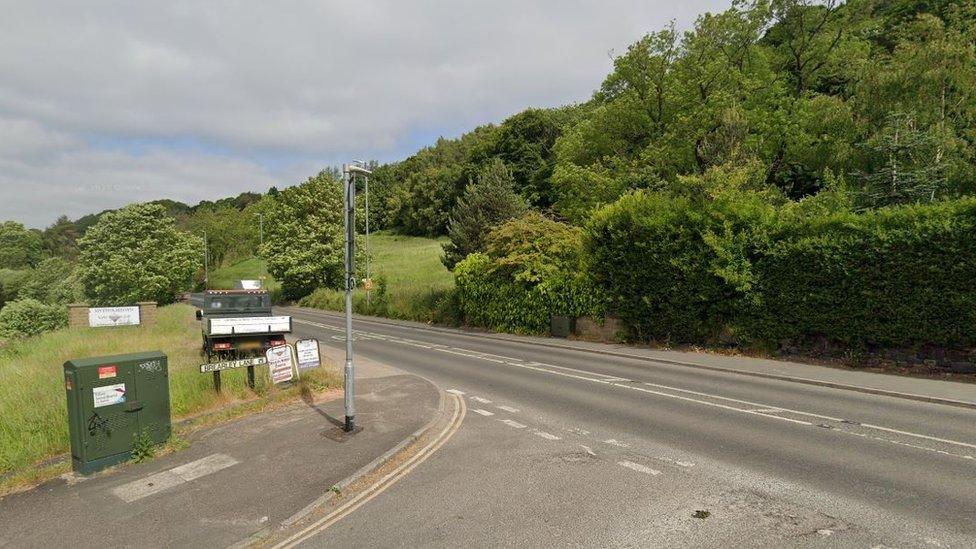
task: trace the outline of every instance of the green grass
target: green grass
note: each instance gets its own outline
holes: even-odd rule
[[[153,327],[66,329],[11,343],[0,350],[0,475],[23,471],[42,459],[69,451],[69,443],[62,364],[69,359],[155,350],[164,351],[169,359],[171,408],[174,420],[211,411],[254,398],[254,393],[245,387],[244,370],[223,372],[223,391],[219,395],[212,390],[212,376],[198,373],[198,365],[204,361],[200,352],[200,328],[194,317],[194,308],[187,305],[172,305],[159,309],[157,324]],[[303,376],[301,385],[286,390],[270,388],[267,371],[258,367],[257,392],[268,402],[299,396],[300,392],[340,386],[341,380],[335,368],[325,367]]]
[[[210,289],[235,289],[239,280],[246,279],[259,279],[265,276],[266,288],[273,292],[278,286],[277,281],[268,274],[266,265],[264,260],[255,257],[247,259],[215,269],[210,275]]]
[[[429,322],[450,322],[450,303],[454,286],[453,275],[441,262],[442,244],[446,242],[446,238],[433,239],[398,235],[381,232],[370,236],[371,276],[375,281],[382,281],[386,287],[381,291],[373,292],[368,306],[365,291],[360,288],[354,292],[354,308],[358,313]],[[343,292],[335,290],[321,289],[300,301],[301,305],[331,310],[341,310],[343,306]],[[360,265],[359,278],[365,278],[365,267]]]

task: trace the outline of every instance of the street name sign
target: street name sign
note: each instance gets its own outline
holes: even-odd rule
[[[88,312],[89,316],[89,327],[95,327],[127,326],[140,324],[140,315],[138,306],[127,306],[125,307],[106,307],[90,308]]]
[[[268,360],[264,357],[254,357],[243,359],[216,363],[200,364],[200,372],[203,373],[213,372],[241,368],[266,364]]]
[[[291,349],[289,345],[282,345],[269,348],[266,352],[266,357],[272,382],[276,384],[292,380],[293,378],[293,361]]]

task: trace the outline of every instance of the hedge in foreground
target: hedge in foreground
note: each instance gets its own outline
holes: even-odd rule
[[[61,305],[47,305],[33,298],[27,298],[9,303],[0,310],[0,338],[6,339],[32,336],[57,329],[66,326],[68,320],[66,308]]]

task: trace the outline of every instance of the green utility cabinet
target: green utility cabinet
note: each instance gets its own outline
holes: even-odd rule
[[[160,351],[90,358],[68,361],[63,365],[73,470],[86,475],[129,459],[135,439],[143,432],[156,444],[164,442],[170,437],[171,427],[167,356]]]

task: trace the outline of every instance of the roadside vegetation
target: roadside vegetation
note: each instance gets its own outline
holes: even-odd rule
[[[304,374],[297,385],[288,389],[272,388],[265,369],[258,368],[257,394],[246,387],[243,370],[223,371],[223,389],[219,394],[212,389],[212,376],[199,373],[198,367],[203,360],[200,351],[200,327],[194,316],[194,309],[187,305],[177,304],[159,308],[157,326],[59,330],[33,338],[9,342],[0,352],[0,455],[0,478],[12,473],[23,472],[41,460],[69,451],[68,427],[62,366],[69,359],[153,350],[159,350],[167,354],[169,361],[171,409],[174,421],[225,408],[231,405],[256,400],[265,404],[298,396],[303,390],[316,392],[342,384],[336,370],[328,365]],[[6,486],[0,481],[0,494]]]
[[[365,291],[361,285],[353,293],[354,312],[392,318],[425,322],[452,323],[456,321],[456,313],[454,309],[453,276],[442,263],[443,245],[448,241],[444,238],[435,239],[400,235],[384,232],[370,235],[371,277],[376,284],[368,303]],[[321,288],[299,301],[299,305],[329,310],[340,311],[344,309],[344,292],[338,289]],[[366,276],[362,262],[360,275]]]

